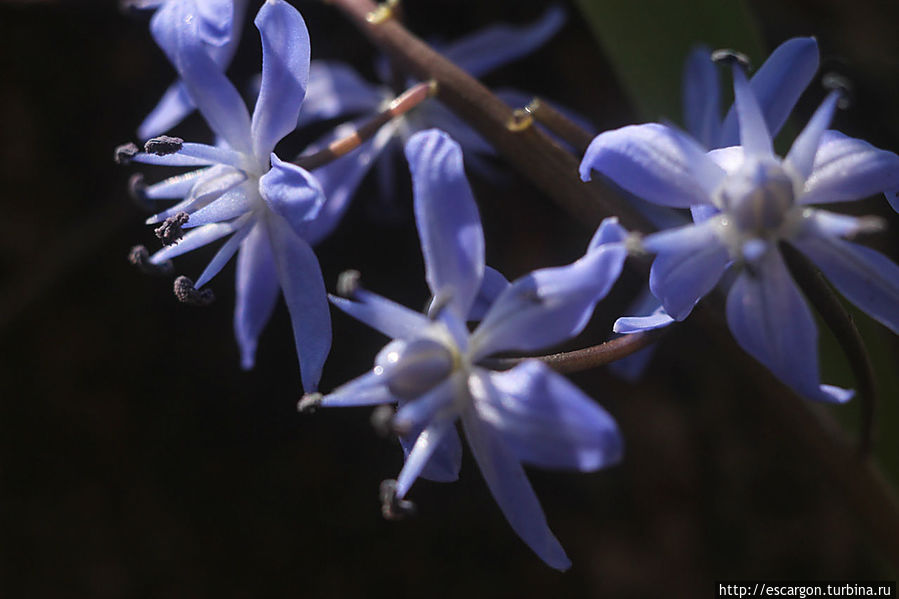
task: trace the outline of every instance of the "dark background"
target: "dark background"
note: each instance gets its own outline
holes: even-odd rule
[[[173,78],[171,69],[147,34],[146,19],[123,15],[113,2],[5,2],[0,2],[0,542],[0,595],[7,597],[203,597],[506,596],[711,597],[720,579],[896,579],[855,514],[814,459],[758,406],[759,387],[732,374],[733,366],[691,325],[680,327],[663,344],[646,379],[637,385],[625,384],[602,369],[571,377],[617,417],[628,447],[622,465],[590,476],[532,470],[531,478],[551,525],[575,564],[565,575],[548,568],[511,532],[468,455],[458,483],[417,482],[411,494],[421,511],[416,519],[392,524],[379,516],[378,483],[397,474],[403,459],[397,444],[374,433],[367,410],[335,410],[302,417],[294,410],[301,388],[287,312],[280,305],[262,338],[255,371],[241,372],[232,332],[233,262],[211,284],[219,299],[205,310],[176,303],[169,280],[141,276],[124,260],[131,245],[157,243],[125,189],[133,168],[113,165],[112,148],[134,138],[134,129]],[[899,6],[892,2],[765,1],[752,4],[769,49],[793,35],[817,34],[825,65],[838,67],[856,83],[856,105],[838,117],[837,128],[887,149],[899,151]],[[397,190],[391,212],[366,184],[336,234],[317,249],[329,289],[342,269],[359,268],[371,288],[413,307],[424,304],[426,293],[407,185]],[[488,262],[511,277],[578,257],[591,234],[511,172],[501,184],[474,179],[486,233]],[[561,34],[531,57],[489,75],[490,85],[514,85],[560,101],[588,116],[603,131],[638,119],[574,6]],[[418,33],[451,39],[493,22],[533,20],[547,2],[407,1],[408,24]],[[345,58],[370,76],[373,48],[332,8],[314,1],[296,2],[311,30],[314,58]],[[385,339],[334,311],[334,346],[321,385],[325,391],[365,371]],[[897,339],[865,317],[858,317],[886,386],[880,423],[881,460],[895,468]],[[600,307],[592,327],[571,347],[598,342],[640,284],[631,274]],[[230,75],[243,83],[259,68],[258,36],[249,24]],[[880,198],[854,208],[890,218],[891,230],[870,242],[896,258],[898,221]],[[176,260],[176,271],[196,277],[213,253],[205,249]],[[830,339],[821,351],[839,381],[853,383]],[[824,94],[814,84],[798,107],[796,123],[803,124]],[[176,131],[186,139],[207,140],[205,125],[195,115]],[[829,409],[852,431],[858,405]],[[143,169],[151,180],[163,170]]]

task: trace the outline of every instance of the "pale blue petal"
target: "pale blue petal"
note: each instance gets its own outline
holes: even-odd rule
[[[231,41],[232,33],[234,26],[234,0],[195,0],[200,18],[200,32],[205,42],[212,45],[221,46]]]
[[[301,106],[305,95],[310,66],[310,47],[308,31],[300,12],[283,0],[267,0],[259,11],[254,22],[261,34],[263,57],[261,85],[252,120],[253,147],[256,156],[265,156],[271,153],[278,141],[296,128]]]
[[[606,217],[600,224],[588,245],[588,252],[598,249],[605,244],[625,242],[628,236],[627,230],[621,226],[617,217]]]
[[[634,333],[661,328],[675,322],[664,310],[657,298],[650,291],[646,286],[627,311],[636,316],[619,318],[614,324],[613,329],[614,333],[623,334]],[[640,379],[649,365],[658,347],[658,343],[654,343],[644,348],[623,358],[614,361],[608,365],[609,371],[616,376],[632,383]]]
[[[831,122],[840,97],[840,92],[832,91],[816,111],[804,129],[796,139],[785,159],[785,164],[789,165],[804,181],[808,178],[812,171],[817,151],[823,135]]]
[[[893,190],[899,188],[899,156],[891,152],[879,149],[864,141],[846,136],[836,131],[829,130],[823,135],[815,157],[813,170],[805,185],[804,192],[797,200],[802,204],[814,204],[847,201],[862,199],[886,190]]]
[[[773,156],[772,139],[757,99],[752,89],[747,82],[743,68],[735,64],[732,69],[734,82],[735,106],[740,129],[740,144],[748,154],[758,158]]]
[[[480,288],[467,318],[468,321],[477,321],[481,320],[492,305],[499,296],[510,284],[508,280],[500,273],[487,265]]]
[[[181,167],[182,166],[208,166],[216,163],[217,161],[206,159],[202,159],[177,153],[161,155],[141,152],[130,158],[131,161],[144,164]]]
[[[751,79],[750,86],[760,105],[768,131],[775,137],[789,117],[799,98],[814,77],[818,69],[819,57],[817,42],[813,37],[792,38],[779,46]],[[718,147],[738,145],[739,141],[739,128],[735,107],[731,107],[724,121]]]
[[[661,302],[670,316],[679,321],[685,319],[699,299],[714,288],[730,262],[728,249],[718,236],[719,219],[712,219],[698,225],[693,225],[649,235],[643,242],[648,251],[658,253],[653,263],[650,274],[650,290]]]
[[[494,69],[531,53],[543,45],[564,25],[566,14],[561,6],[555,5],[547,9],[540,19],[529,25],[517,26],[503,24],[486,28],[458,40],[443,49],[442,54],[475,77],[479,77]]]
[[[418,334],[425,328],[429,326],[430,322],[424,315],[364,289],[359,289],[355,295],[356,302],[332,295],[329,299],[337,307],[346,313],[391,338],[409,338]]]
[[[450,295],[448,307],[454,310],[459,318],[464,320],[480,287],[484,269],[484,238],[477,207],[464,171],[461,147],[444,132],[437,130],[429,130],[413,135],[406,145],[405,151],[412,175],[415,213],[426,269],[426,278],[433,295]]]
[[[314,392],[317,388],[323,365],[329,351],[331,342],[331,329],[330,316],[326,292],[317,258],[309,245],[295,233],[287,221],[275,215],[271,215],[266,223],[280,283],[291,318],[300,366],[303,387],[306,392]]]
[[[168,218],[180,212],[185,212],[189,213],[198,207],[195,198],[189,197],[184,200],[174,205],[167,209],[153,215],[149,217],[145,220],[145,224],[151,225],[160,223],[164,221]]]
[[[688,131],[706,148],[715,147],[720,136],[721,119],[720,114],[720,86],[716,64],[712,62],[710,49],[705,46],[699,46],[692,49],[686,60],[683,79],[683,104],[685,123]]]
[[[582,471],[593,471],[620,461],[623,451],[623,441],[614,419],[602,408],[568,380],[538,360],[528,360],[505,372],[490,372],[481,370],[472,376],[469,383],[479,417],[499,433],[512,453],[522,462],[545,468],[568,469]]]
[[[296,235],[302,236],[308,223],[317,217],[325,200],[325,194],[315,176],[304,169],[292,163],[282,161],[272,154],[271,158],[272,168],[259,179],[259,190],[268,207],[275,213],[283,217],[293,229]]]
[[[144,141],[152,137],[160,135],[168,131],[189,115],[196,108],[183,85],[178,81],[170,86],[157,104],[140,125],[137,132],[139,139]]]
[[[707,157],[702,147],[695,141],[673,128],[654,123],[641,125],[629,126],[600,134],[591,143],[580,165],[580,176],[585,182],[591,179],[591,170],[595,170],[604,175],[626,190],[644,199],[659,205],[674,207],[688,207],[695,204],[712,204],[712,195],[726,174]]]
[[[551,567],[561,570],[569,569],[571,563],[560,544],[549,528],[542,509],[520,463],[495,430],[482,420],[473,406],[466,409],[462,414],[463,429],[475,459],[493,496],[512,528],[529,547]]]
[[[385,384],[384,377],[371,371],[339,387],[323,397],[321,403],[321,407],[348,407],[376,405],[397,402],[396,398],[391,395]]]
[[[461,385],[464,393],[465,378],[464,374],[447,378],[420,396],[409,400],[400,400],[397,412],[392,421],[395,426],[401,430],[410,431],[401,441],[409,441],[413,443],[420,432],[443,413],[452,412],[452,403]]]
[[[143,194],[150,199],[160,199],[164,200],[182,198],[186,197],[200,177],[208,173],[208,169],[200,169],[190,172],[177,175],[146,187]]]
[[[816,235],[803,235],[791,241],[816,264],[836,288],[848,299],[862,310],[897,334],[899,334],[899,267],[884,255],[872,249],[836,238]]]
[[[242,244],[238,255],[236,267],[236,293],[234,319],[234,328],[241,355],[241,364],[244,369],[251,369],[254,365],[259,336],[270,318],[278,298],[280,286],[270,244],[265,227],[257,223],[252,229]]]
[[[676,321],[664,311],[664,307],[659,306],[659,308],[651,314],[646,316],[619,317],[613,325],[613,332],[621,334],[629,334],[662,328]]]
[[[223,73],[221,68],[209,54],[208,48],[199,32],[200,20],[191,2],[169,2],[156,12],[151,22],[151,30],[157,42],[179,73],[191,99],[196,105],[213,131],[227,142],[230,147],[240,152],[252,152],[249,114],[239,93]]]
[[[465,389],[465,374],[461,373],[444,381],[423,396],[410,400],[400,400],[398,409],[393,421],[396,426],[409,432],[398,436],[405,455],[408,459],[422,432],[430,423],[438,421],[448,421],[450,425],[455,421],[456,415],[452,407],[452,402],[458,392],[468,393]],[[459,437],[454,427],[450,426],[442,436],[432,454],[418,475],[428,480],[440,482],[451,482],[457,480],[462,461],[462,449]]]
[[[206,225],[192,230],[174,245],[166,246],[152,255],[150,260],[154,264],[158,264],[208,244],[234,232],[248,222],[252,215],[248,215],[233,221]]]
[[[406,464],[398,480],[398,493],[403,497],[416,476],[438,482],[450,482],[457,480],[462,458],[462,447],[454,426],[456,415],[452,409],[452,403],[460,384],[464,385],[464,375],[447,379],[424,395],[412,400],[400,401],[398,410],[393,420],[394,424],[409,431],[399,437],[406,459]]]
[[[727,320],[732,333],[741,347],[770,370],[778,378],[808,398],[828,402],[844,402],[851,398],[853,391],[821,384],[818,363],[817,332],[812,314],[789,274],[778,251],[772,249],[759,263],[752,273],[745,271],[739,276],[729,292],[727,300]]]
[[[226,147],[186,142],[182,144],[181,148],[176,154],[180,156],[188,156],[207,161],[211,164],[220,164],[232,166],[236,169],[241,169],[245,168],[245,162],[243,156],[239,153]]]
[[[665,311],[659,300],[652,294],[649,288],[645,287],[629,307],[627,312],[634,315],[617,319],[613,327],[614,332],[620,334],[629,334],[663,327],[675,322]]]
[[[887,199],[892,208],[899,214],[899,190],[892,189],[884,192]]]
[[[167,209],[148,218],[145,222],[149,224],[156,224],[179,212],[195,213],[245,181],[246,177],[245,173],[220,165],[204,170],[202,175],[196,179],[189,193],[185,200]],[[189,221],[186,226],[192,226]]]
[[[827,211],[819,209],[804,210],[801,226],[797,235],[810,234],[822,236],[850,238],[857,235],[867,233],[876,233],[883,230],[885,223],[877,217],[856,217]]]
[[[710,151],[707,156],[728,174],[734,173],[742,166],[745,159],[745,152],[743,146],[730,146],[732,147],[721,148]]]
[[[437,419],[430,424],[417,436],[413,446],[406,456],[406,460],[397,480],[397,496],[403,498],[418,476],[422,475],[437,450],[449,436],[450,433],[455,433],[454,426],[455,417],[445,416]]]
[[[363,80],[353,68],[344,63],[314,59],[311,63],[305,101],[302,107],[297,126],[302,127],[314,122],[363,113],[376,111],[382,100],[378,88]]]
[[[692,218],[694,223],[699,224],[719,214],[718,208],[712,205],[695,205],[690,208]]]
[[[224,245],[219,250],[195,282],[195,288],[198,289],[214,278],[237,251],[243,241],[253,227],[254,223],[250,222],[244,226],[228,239]]]
[[[230,220],[251,211],[254,206],[254,199],[244,188],[230,190],[224,193],[218,198],[209,204],[190,214],[189,221],[182,227],[189,228]]]
[[[578,334],[589,321],[596,303],[605,296],[620,274],[627,254],[624,244],[612,243],[590,251],[583,257],[570,265],[537,270],[513,282],[497,299],[471,337],[471,352],[475,360],[503,351],[512,350],[527,352],[545,348],[557,344]]]

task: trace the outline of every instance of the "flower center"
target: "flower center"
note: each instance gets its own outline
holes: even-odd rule
[[[748,159],[741,168],[727,178],[721,192],[722,207],[742,233],[755,237],[773,237],[777,234],[794,205],[794,182],[787,172],[777,162],[762,162]]]
[[[375,373],[386,377],[388,389],[398,398],[411,399],[422,395],[450,376],[455,366],[452,351],[441,342],[428,338],[421,338],[410,341],[395,341],[387,345],[375,359]]]

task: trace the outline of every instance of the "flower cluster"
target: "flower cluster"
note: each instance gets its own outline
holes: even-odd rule
[[[590,143],[579,169],[585,182],[597,171],[658,210],[635,200],[637,208],[667,228],[642,236],[628,233],[613,216],[602,221],[582,257],[567,265],[536,270],[511,282],[485,264],[485,236],[464,164],[483,173],[493,146],[435,98],[401,116],[388,114],[397,80],[407,86],[412,79],[384,61],[378,64],[384,85],[371,85],[345,64],[310,60],[309,34],[301,14],[285,0],[265,0],[254,19],[262,42],[262,70],[252,112],[224,72],[237,49],[246,0],[135,0],[129,4],[154,9],[151,31],[179,77],[138,130],[144,149],[129,143],[116,149],[119,161],[193,169],[147,186],[139,174],[131,190],[147,202],[176,201],[148,219],[164,247],[152,254],[138,245],[130,259],[146,271],[170,271],[171,259],[222,239],[223,243],[195,282],[183,276],[175,279],[175,294],[186,303],[205,304],[213,299],[206,285],[237,254],[235,327],[243,368],[253,367],[259,338],[282,291],[290,314],[304,392],[299,408],[380,406],[384,426],[397,436],[407,459],[397,478],[382,486],[384,516],[397,517],[410,507],[407,497],[416,478],[450,482],[458,477],[463,450],[457,422],[490,490],[515,533],[548,565],[563,570],[572,564],[548,524],[522,465],[591,472],[616,463],[623,457],[623,437],[611,415],[535,354],[581,334],[633,253],[655,254],[639,316],[618,318],[615,333],[638,333],[687,319],[699,300],[720,287],[726,294],[726,320],[739,345],[805,398],[830,402],[846,402],[854,392],[821,382],[815,321],[783,256],[789,245],[806,255],[847,299],[899,334],[899,267],[882,254],[848,240],[884,227],[880,219],[843,215],[811,206],[856,200],[899,188],[899,156],[828,129],[843,92],[831,90],[783,158],[771,143],[818,69],[818,48],[814,38],[796,38],[781,45],[750,81],[739,54],[698,48],[687,60],[685,97],[687,133],[666,124],[649,123],[601,133]],[[313,247],[333,230],[370,166],[402,147],[411,174],[414,211],[431,299],[423,315],[365,289],[351,270],[341,276],[337,295],[328,296]],[[536,50],[560,29],[566,15],[553,7],[531,25],[492,27],[442,47],[446,57],[474,77]],[[316,392],[331,344],[330,303],[392,339],[375,357],[373,370],[324,394]],[[274,149],[285,136],[312,123],[361,115],[362,119],[340,126],[294,162],[280,158]],[[165,134],[196,108],[215,136],[215,144],[191,143]],[[731,64],[735,103],[722,119],[715,61]],[[380,170],[382,195],[394,195],[392,167]],[[508,91],[497,93],[515,107],[528,104],[525,93]],[[329,155],[306,171],[304,157]]]

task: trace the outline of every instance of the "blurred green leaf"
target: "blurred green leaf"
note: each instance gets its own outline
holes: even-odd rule
[[[694,44],[703,43],[713,48],[732,48],[749,55],[754,66],[758,66],[765,55],[764,45],[753,17],[743,0],[697,0],[687,3],[665,0],[577,0],[578,4],[639,114],[645,120],[657,121],[663,118],[681,121],[681,81],[685,57]]]

